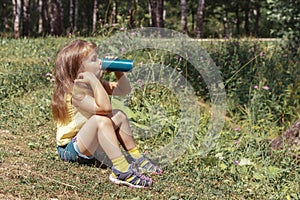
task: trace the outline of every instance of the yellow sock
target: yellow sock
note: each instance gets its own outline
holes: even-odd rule
[[[138,159],[138,158],[142,157],[142,156],[137,147],[134,147],[134,148],[128,151],[128,152],[134,159]],[[145,166],[148,162],[149,161],[145,160],[141,163],[139,163],[140,168],[141,167]]]
[[[122,172],[126,172],[128,169],[129,165],[127,161],[124,156],[124,155],[121,156],[115,159],[112,159],[112,163],[116,169],[117,169]]]
[[[124,156],[124,155],[121,156],[115,159],[112,159],[112,162],[115,168],[122,172],[126,172],[128,169],[129,165],[125,157]],[[136,177],[132,176],[127,179],[125,180],[129,182],[135,178]]]
[[[139,151],[137,147],[135,147],[127,152],[135,159],[137,159],[141,157],[142,156]]]

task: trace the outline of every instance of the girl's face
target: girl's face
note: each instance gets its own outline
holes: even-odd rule
[[[83,61],[82,63],[83,67],[83,71],[85,71],[90,72],[96,75],[96,77],[101,78],[103,73],[102,68],[101,60],[98,57],[96,51],[92,51]]]

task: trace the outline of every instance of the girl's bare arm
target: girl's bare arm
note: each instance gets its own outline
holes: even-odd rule
[[[86,92],[82,94],[75,94],[71,95],[73,96],[72,100],[72,104],[81,110],[88,113],[102,115],[107,115],[111,113],[112,109],[111,103],[108,95],[104,87],[100,81],[98,80],[94,74],[88,72],[84,72],[84,73],[79,74],[78,79],[75,80],[75,86],[73,87],[77,87],[80,85],[86,85]],[[90,95],[87,94],[90,92]],[[76,93],[76,90],[74,90],[75,92]]]
[[[102,83],[105,89],[109,95],[122,96],[123,96],[130,93],[131,90],[130,83],[125,73],[123,72],[115,72],[116,77],[117,81],[118,82],[110,82],[103,80],[101,80]]]

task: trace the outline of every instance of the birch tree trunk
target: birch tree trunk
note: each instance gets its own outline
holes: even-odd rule
[[[55,20],[56,22],[55,17],[56,15],[55,14],[57,7],[56,9],[57,4],[56,6],[54,1],[56,0],[49,0],[49,4],[48,8],[50,27],[50,33],[51,35],[55,35],[56,33],[55,27],[56,29]]]
[[[188,32],[187,27],[187,19],[186,4],[186,0],[181,0],[181,19],[182,31],[184,34]]]
[[[205,4],[204,0],[199,0],[198,3],[197,15],[196,30],[196,36],[197,38],[201,38],[202,34],[203,20],[203,18],[204,2]]]
[[[96,32],[97,20],[97,12],[98,8],[97,10],[98,3],[97,0],[94,0],[93,13],[93,19],[92,32],[95,33]]]
[[[38,24],[38,35],[41,35],[43,32],[43,0],[39,0],[38,3],[38,17],[39,15]]]
[[[21,0],[12,0],[13,6],[14,23],[14,38],[19,38],[20,36],[20,27],[21,11]]]

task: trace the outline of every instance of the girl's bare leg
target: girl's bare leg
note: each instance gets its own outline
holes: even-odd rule
[[[77,139],[78,147],[81,153],[88,156],[92,155],[97,149],[100,144],[104,151],[111,160],[119,157],[123,155],[120,149],[118,139],[116,135],[113,123],[110,118],[106,116],[94,115],[85,123],[77,135]]]
[[[116,134],[118,138],[119,141],[125,150],[127,151],[134,148],[136,145],[134,141],[134,140],[131,128],[130,127],[128,119],[125,113],[124,114],[121,110],[115,109],[117,110],[113,110],[110,116],[112,121],[113,121],[114,129],[116,130]]]

